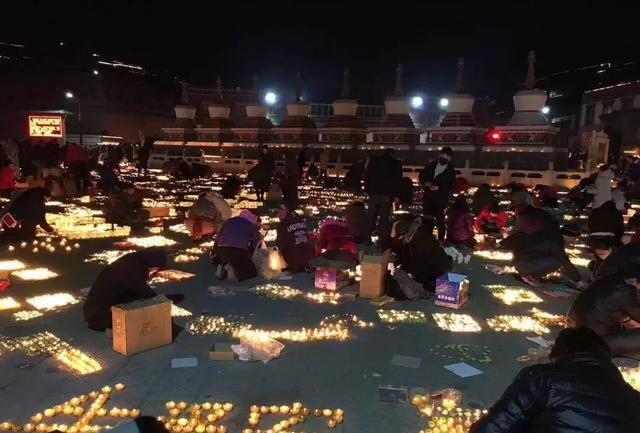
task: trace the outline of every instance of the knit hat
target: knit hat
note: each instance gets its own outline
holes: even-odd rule
[[[239,217],[244,219],[250,222],[251,224],[256,225],[258,224],[259,220],[258,216],[254,214],[248,210],[244,209],[246,210],[242,210],[238,216]]]

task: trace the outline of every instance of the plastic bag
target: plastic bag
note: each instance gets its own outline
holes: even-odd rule
[[[263,334],[253,333],[249,333],[240,339],[240,345],[232,345],[232,350],[237,354],[239,359],[246,362],[257,361],[261,361],[266,364],[272,359],[279,357],[285,346],[281,343]]]
[[[255,250],[253,257],[253,261],[259,275],[268,280],[280,278],[282,274],[283,267],[286,266],[277,248],[277,247],[268,248],[263,242],[260,247]]]

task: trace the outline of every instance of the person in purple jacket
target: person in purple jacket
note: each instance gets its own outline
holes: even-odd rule
[[[258,229],[259,217],[247,210],[244,210],[236,217],[231,218],[224,223],[218,234],[212,256],[215,265],[217,262],[216,277],[219,279],[227,279],[233,281],[241,281],[252,278],[257,277],[257,270],[252,260],[252,256],[261,239]]]

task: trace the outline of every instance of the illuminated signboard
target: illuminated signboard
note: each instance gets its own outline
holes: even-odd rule
[[[64,120],[63,116],[57,115],[28,115],[28,128],[29,136],[33,138],[63,138],[63,133]]]

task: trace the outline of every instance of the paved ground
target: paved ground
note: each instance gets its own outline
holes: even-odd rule
[[[223,336],[195,336],[181,332],[172,345],[129,357],[120,356],[111,350],[111,340],[84,327],[80,305],[26,322],[13,322],[10,311],[0,313],[0,334],[15,337],[47,330],[100,360],[105,370],[92,376],[78,377],[58,367],[54,360],[47,358],[31,358],[16,352],[0,357],[0,419],[24,423],[35,413],[76,395],[119,382],[127,384],[127,391],[114,396],[112,405],[120,407],[140,407],[146,414],[165,415],[164,403],[169,400],[195,402],[210,400],[230,401],[237,405],[227,423],[231,432],[239,432],[247,426],[248,407],[253,404],[290,404],[297,400],[312,408],[343,408],[346,421],[337,431],[352,432],[417,432],[424,424],[409,404],[378,403],[377,386],[387,384],[434,390],[451,386],[463,391],[465,407],[487,407],[498,397],[521,367],[514,359],[536,345],[526,340],[523,333],[496,333],[487,327],[484,319],[498,313],[525,314],[532,305],[522,304],[507,307],[492,297],[481,285],[489,283],[519,284],[510,276],[495,276],[481,267],[482,262],[474,258],[469,265],[458,265],[455,271],[469,275],[472,297],[462,311],[470,314],[484,326],[479,334],[454,334],[438,329],[429,315],[434,311],[450,311],[433,306],[433,301],[395,302],[389,308],[425,311],[428,316],[427,324],[399,324],[389,327],[381,324],[373,307],[365,300],[345,301],[335,306],[314,304],[304,301],[270,300],[248,291],[260,281],[252,281],[233,288],[237,294],[226,297],[213,297],[206,290],[214,282],[212,268],[203,256],[199,261],[174,267],[198,274],[195,279],[179,284],[170,283],[157,288],[160,293],[185,293],[186,299],[182,306],[197,315],[204,312],[216,315],[244,315],[247,321],[267,327],[312,326],[329,314],[352,313],[377,324],[375,328],[355,331],[355,339],[343,342],[287,343],[282,357],[269,363],[213,362],[208,360],[208,350],[214,342],[232,341]],[[58,291],[76,292],[90,285],[102,266],[82,262],[89,253],[109,248],[112,240],[83,241],[79,250],[66,254],[32,253],[21,249],[9,254],[3,246],[0,259],[20,258],[32,266],[46,266],[60,273],[59,278],[43,282],[16,282],[5,294],[21,299],[28,295]],[[462,380],[442,367],[458,361],[433,354],[432,348],[453,343],[466,343],[489,347],[493,363],[476,365],[484,374]],[[421,358],[420,368],[392,366],[390,362],[394,354]],[[567,302],[544,297],[544,303],[536,306],[553,313],[563,313],[569,307]],[[197,357],[198,367],[186,369],[170,369],[171,358]],[[305,290],[313,290],[313,278],[309,275],[297,275],[289,284]],[[167,232],[167,236],[179,240],[182,245],[190,247],[191,241],[184,235]],[[309,422],[302,430],[327,430]],[[175,322],[184,326],[189,318],[176,318]]]

